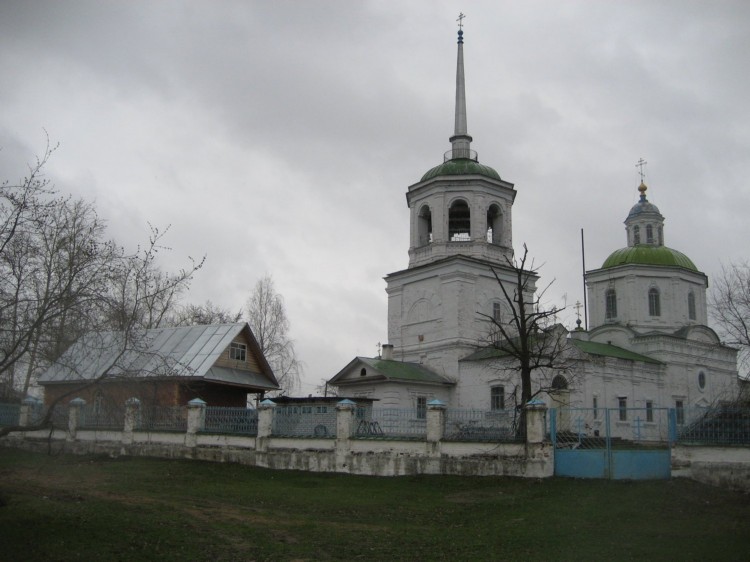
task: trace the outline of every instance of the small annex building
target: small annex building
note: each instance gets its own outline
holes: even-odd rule
[[[137,398],[144,404],[155,406],[182,406],[197,397],[211,406],[246,407],[249,393],[261,400],[266,392],[278,390],[279,385],[248,324],[239,323],[160,328],[140,331],[127,336],[120,332],[100,332],[87,334],[74,343],[38,380],[44,391],[44,403],[49,405],[63,397],[81,397],[89,403],[120,406],[129,398]]]

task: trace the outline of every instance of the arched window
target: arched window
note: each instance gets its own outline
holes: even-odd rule
[[[696,320],[696,314],[695,295],[693,291],[689,291],[688,296],[688,315],[690,320]]]
[[[660,297],[659,290],[653,286],[648,292],[649,314],[651,316],[660,316]]]
[[[366,368],[362,367],[360,371],[360,376],[366,376],[367,374]]]
[[[605,317],[608,321],[617,317],[617,304],[616,293],[614,289],[608,289],[605,294]]]
[[[502,227],[502,215],[499,205],[494,204],[489,207],[487,214],[487,242],[498,245],[501,245]]]
[[[551,385],[552,389],[557,391],[564,390],[568,390],[568,382],[563,375],[556,375],[553,379]]]
[[[449,241],[454,242],[471,240],[471,229],[470,210],[468,204],[463,200],[457,200],[449,207],[449,221],[448,225],[449,237]]]
[[[431,211],[428,205],[424,205],[420,210],[418,216],[418,238],[417,242],[418,246],[426,245],[432,243],[432,224]]]
[[[651,244],[655,243],[654,242],[653,231],[653,226],[649,224],[649,225],[646,226],[646,243]]]
[[[658,245],[661,246],[664,244],[663,241],[663,229],[660,225],[657,230],[658,234]]]
[[[633,228],[633,241],[634,245],[640,244],[640,227],[636,224]]]

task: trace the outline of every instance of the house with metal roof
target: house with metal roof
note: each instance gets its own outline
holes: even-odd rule
[[[44,389],[45,403],[50,404],[64,397],[80,397],[86,400],[122,404],[129,398],[137,398],[145,403],[163,406],[185,405],[192,398],[200,398],[210,405],[246,407],[248,393],[262,398],[266,392],[279,390],[279,385],[247,322],[181,327],[159,328],[132,333],[114,332],[89,333],[76,342],[40,376],[38,382]]]

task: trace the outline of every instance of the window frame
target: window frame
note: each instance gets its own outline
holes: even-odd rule
[[[229,356],[230,360],[245,362],[247,361],[247,345],[243,343],[237,342],[231,342],[229,348]]]
[[[627,421],[627,397],[618,397],[618,403],[619,421]]]
[[[490,411],[501,411],[505,410],[505,389],[503,385],[494,385],[490,387]]]
[[[427,396],[416,396],[416,413],[417,419],[426,419],[427,403]]]
[[[648,300],[649,316],[656,317],[661,317],[660,302],[660,290],[656,287],[651,287],[648,292]]]
[[[612,320],[617,318],[617,298],[616,291],[614,288],[610,288],[605,291],[605,320]]]

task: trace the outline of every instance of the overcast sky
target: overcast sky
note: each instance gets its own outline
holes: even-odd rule
[[[356,355],[373,356],[387,339],[385,275],[407,267],[409,219],[404,192],[441,160],[453,128],[457,16],[464,11],[468,126],[481,162],[495,168],[518,192],[513,210],[514,247],[526,243],[541,268],[542,283],[555,281],[548,293],[549,300],[570,305],[582,299],[580,228],[586,229],[586,268],[598,268],[611,251],[626,245],[623,221],[638,197],[637,159],[645,158],[649,200],[666,216],[665,243],[687,254],[711,279],[728,261],[746,260],[750,251],[750,4],[746,1],[441,1],[376,2],[336,1],[1,1],[0,11],[0,178],[15,180],[45,145],[45,129],[60,147],[46,169],[59,191],[94,200],[114,239],[131,247],[147,238],[148,224],[171,227],[167,242],[173,249],[163,266],[175,268],[205,254],[208,262],[195,279],[187,299],[240,309],[258,278],[270,272],[285,300],[298,352],[306,367],[304,394],[310,393],[321,378],[331,378]],[[572,306],[562,318],[572,328],[576,318]]]

